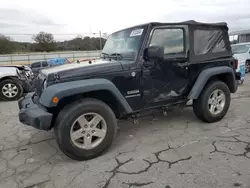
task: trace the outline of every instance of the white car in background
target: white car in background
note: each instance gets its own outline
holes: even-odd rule
[[[32,87],[31,88],[33,74],[30,68],[26,66],[0,66],[0,99],[3,100],[7,101],[18,100],[21,96],[22,98],[23,94],[31,91]]]
[[[245,71],[247,74],[250,70],[250,42],[246,42],[248,43],[240,43],[231,45],[232,51],[234,55],[234,59],[235,57],[238,61],[239,65],[242,64],[245,64]],[[241,66],[237,66],[239,67]]]

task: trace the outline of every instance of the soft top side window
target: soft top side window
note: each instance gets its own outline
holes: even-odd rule
[[[183,55],[185,52],[184,33],[184,29],[180,28],[158,28],[153,31],[152,37],[150,42],[150,46],[163,46],[164,48],[164,52],[165,58],[167,58],[173,56]]]
[[[221,30],[217,29],[196,29],[194,32],[194,53],[197,55],[201,55],[209,53],[210,50],[212,53],[223,52],[227,50],[223,36],[223,32]]]

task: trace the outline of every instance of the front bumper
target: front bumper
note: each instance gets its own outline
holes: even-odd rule
[[[38,105],[38,100],[35,98],[38,97],[33,94],[35,93],[28,93],[28,94],[23,97],[24,98],[19,99],[18,104],[19,110],[20,108],[19,115],[19,121],[24,124],[31,126],[32,126],[35,128],[43,130],[48,130],[50,129],[53,115]]]

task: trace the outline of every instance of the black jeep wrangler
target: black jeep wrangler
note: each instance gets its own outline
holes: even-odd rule
[[[196,116],[204,122],[213,122],[221,120],[229,110],[231,93],[235,93],[237,89],[237,81],[241,78],[235,71],[238,63],[233,59],[228,34],[228,28],[226,23],[218,23],[210,24],[187,21],[179,23],[150,23],[132,27],[116,32],[109,36],[99,60],[83,64],[72,64],[41,70],[36,81],[36,91],[19,100],[19,116],[20,122],[34,127],[38,129],[47,130],[54,128],[55,136],[61,150],[69,157],[76,160],[85,160],[99,156],[110,146],[115,136],[117,127],[117,119],[136,117],[138,113],[151,109],[163,109],[164,112],[175,107],[184,107],[189,100],[193,100],[193,109]]]

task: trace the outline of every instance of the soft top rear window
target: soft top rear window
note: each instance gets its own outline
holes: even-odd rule
[[[196,55],[200,55],[209,53],[210,52],[214,53],[226,51],[227,50],[223,36],[223,31],[218,29],[196,29],[194,32],[194,52]]]

